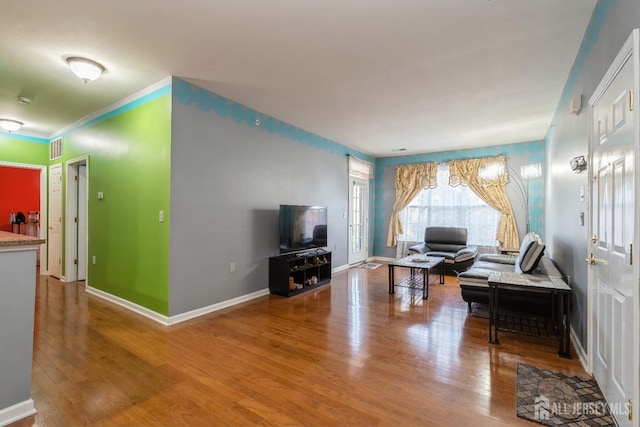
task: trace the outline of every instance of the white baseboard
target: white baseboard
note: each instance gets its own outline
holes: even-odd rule
[[[169,325],[171,325],[186,321],[191,319],[197,317],[248,301],[264,296],[269,295],[269,288],[238,297],[225,301],[177,315],[169,317]]]
[[[332,268],[332,273],[336,273],[342,271],[347,270],[349,269],[349,265],[347,264],[339,266],[338,267]]]
[[[87,285],[86,288],[87,292],[139,314],[157,322],[165,326],[170,326],[207,314],[269,294],[269,290],[265,289],[225,301],[173,316],[166,316],[139,305],[132,302]]]
[[[35,414],[37,412],[34,406],[34,402],[31,398],[27,400],[19,403],[6,408],[0,410],[0,426],[5,426],[22,419]]]
[[[396,261],[396,258],[389,257],[385,257],[375,256],[376,257],[372,257],[371,260],[376,261],[380,261],[389,262]]]
[[[571,341],[581,363],[586,372],[592,375],[590,367],[588,363],[589,358],[586,352],[580,343],[579,339],[572,328],[570,328],[570,333]]]

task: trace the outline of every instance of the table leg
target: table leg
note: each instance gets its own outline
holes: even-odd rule
[[[428,290],[429,285],[428,280],[429,282],[429,268],[424,268],[422,269],[423,287],[423,299],[428,299],[428,298],[429,288]]]
[[[499,344],[498,337],[498,297],[497,286],[489,284],[489,338],[488,342],[492,344]]]
[[[569,324],[570,302],[570,294],[563,292],[561,293],[556,293],[558,300],[559,309],[558,320],[561,324],[559,326],[559,351],[558,353],[559,357],[567,358],[571,359],[570,350],[570,333]]]
[[[440,265],[440,284],[444,284],[444,262],[441,262]]]
[[[394,294],[394,268],[393,264],[388,266],[389,270],[389,288],[388,293],[390,294]]]

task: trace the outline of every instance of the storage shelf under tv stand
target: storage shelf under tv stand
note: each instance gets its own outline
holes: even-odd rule
[[[315,289],[330,282],[331,278],[331,252],[320,248],[318,249],[312,249],[289,253],[280,254],[269,258],[269,287],[270,293],[289,297]],[[292,290],[289,289],[289,277],[293,277],[296,284],[301,284],[303,288]],[[314,275],[318,281],[314,284],[307,283]]]

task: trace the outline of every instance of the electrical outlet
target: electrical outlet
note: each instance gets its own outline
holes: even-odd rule
[[[236,271],[236,263],[234,262],[230,262],[230,272],[232,272],[232,273]]]
[[[92,256],[92,264],[94,264],[95,266],[96,262],[96,256],[94,256],[96,255]]]

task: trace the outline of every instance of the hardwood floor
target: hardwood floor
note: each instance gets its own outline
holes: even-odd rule
[[[400,289],[394,296],[387,293],[387,266],[373,270],[355,268],[335,274],[331,284],[316,291],[291,298],[267,296],[168,328],[86,293],[81,283],[65,283],[40,275],[37,288],[32,394],[38,414],[18,422],[14,426],[136,425],[140,426],[277,425],[374,425],[489,426],[536,425],[516,417],[516,367],[518,362],[586,377],[579,361],[558,358],[556,340],[501,332],[501,345],[487,344],[488,320],[469,316],[456,279],[448,276],[445,285],[431,284],[429,301],[422,301],[420,290]]]

